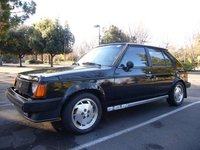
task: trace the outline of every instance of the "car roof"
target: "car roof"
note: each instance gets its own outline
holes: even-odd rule
[[[165,48],[154,46],[144,44],[130,43],[110,43],[108,44],[104,44],[97,46],[99,47],[113,45],[125,45],[130,46],[128,45],[136,46],[140,46],[144,47],[153,48],[164,50],[168,50]]]

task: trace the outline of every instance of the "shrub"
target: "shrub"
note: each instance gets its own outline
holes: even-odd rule
[[[14,55],[8,54],[4,54],[2,58],[2,61],[6,63],[18,63],[19,62],[18,58]]]
[[[42,64],[42,61],[38,60],[26,60],[25,63],[28,64]]]

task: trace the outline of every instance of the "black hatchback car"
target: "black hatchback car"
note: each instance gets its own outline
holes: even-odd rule
[[[187,96],[186,88],[190,87],[190,83],[188,81],[187,75],[182,66],[166,49],[150,46],[125,43],[119,43],[117,44],[113,44],[103,45],[93,49],[73,65],[68,67],[30,71],[28,72],[19,73],[15,81],[14,87],[9,88],[7,91],[7,97],[26,118],[34,122],[51,121],[61,120],[65,128],[75,133],[81,134],[91,131],[99,122],[103,113],[126,108],[134,106],[159,100],[163,100],[167,99],[168,104],[175,106],[181,105],[183,101]]]

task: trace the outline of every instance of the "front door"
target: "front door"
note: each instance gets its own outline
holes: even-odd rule
[[[147,59],[146,50],[141,46],[129,46],[120,63],[118,68],[115,70],[114,77],[115,82],[114,89],[115,100],[114,103],[125,103],[129,102],[136,101],[153,97],[154,93],[154,85],[152,81],[153,81],[150,74],[151,71],[151,67],[149,67]],[[127,61],[132,61],[134,65],[134,67],[127,71],[123,66],[126,66]]]

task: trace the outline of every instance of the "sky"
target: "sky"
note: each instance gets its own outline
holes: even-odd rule
[[[134,29],[136,27],[141,26],[149,33],[150,39],[149,44],[156,46],[162,46],[164,47],[166,43],[180,47],[186,45],[191,39],[194,34],[200,32],[200,0],[34,0],[37,4],[37,8],[36,12],[30,19],[25,22],[30,25],[39,21],[44,18],[51,18],[53,19],[58,18],[61,24],[68,23],[72,32],[75,36],[76,41],[75,44],[77,46],[82,44],[85,42],[89,43],[94,42],[98,43],[98,29],[93,26],[99,24],[101,28],[101,32],[105,28],[107,28],[111,25],[115,25],[122,29],[122,30],[126,31],[130,28]]]

